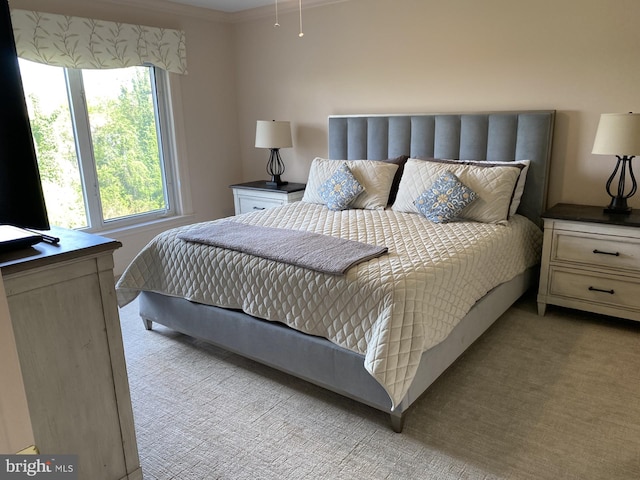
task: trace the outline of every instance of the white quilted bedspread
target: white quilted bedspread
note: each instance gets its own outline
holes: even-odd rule
[[[159,235],[136,257],[117,284],[118,301],[121,306],[133,300],[141,290],[182,297],[196,302],[238,309],[259,318],[281,321],[298,330],[327,338],[338,345],[364,355],[366,369],[387,390],[394,406],[400,402],[408,390],[424,351],[442,341],[479,298],[499,284],[511,279],[539,261],[542,233],[526,218],[516,215],[505,225],[468,222],[435,225],[419,215],[388,210],[349,210],[334,212],[321,205],[296,202],[273,209],[232,217],[235,221],[273,227],[306,230],[388,247],[389,254],[353,267],[343,276],[329,275],[236,252],[180,240],[178,234],[194,226],[180,227]]]

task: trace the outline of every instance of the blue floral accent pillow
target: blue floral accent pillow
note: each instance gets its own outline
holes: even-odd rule
[[[319,191],[322,198],[326,203],[327,207],[331,210],[337,211],[346,209],[351,202],[365,190],[353,175],[346,163],[343,163],[337,171],[326,181],[321,185]]]
[[[429,189],[425,190],[413,203],[421,213],[429,220],[436,223],[446,223],[457,217],[460,212],[477,198],[477,194],[461,182],[456,175],[447,171],[440,176]]]

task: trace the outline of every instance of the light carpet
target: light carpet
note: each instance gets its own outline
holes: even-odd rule
[[[457,479],[640,479],[640,324],[551,306],[544,317],[537,316],[534,295],[526,295],[496,322],[409,410],[402,435],[391,431],[386,414],[287,375],[154,324],[154,332],[144,330],[135,301],[120,311],[140,457],[145,480],[238,479]]]

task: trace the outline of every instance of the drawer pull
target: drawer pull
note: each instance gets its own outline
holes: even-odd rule
[[[601,251],[597,249],[594,249],[593,252],[595,254],[601,254],[615,256],[620,256],[620,253],[618,252],[611,252]]]
[[[587,289],[590,291],[594,291],[611,294],[612,295],[615,293],[613,289],[609,290],[607,290],[596,288],[591,286]]]
[[[254,205],[253,210],[265,210],[265,207],[259,207],[255,206]]]

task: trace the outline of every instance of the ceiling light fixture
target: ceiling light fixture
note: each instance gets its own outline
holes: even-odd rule
[[[301,39],[304,35],[303,31],[302,12],[302,0],[299,0],[299,35],[298,35]],[[275,0],[275,20],[274,27],[280,27],[278,11],[278,0]]]
[[[303,37],[304,35],[302,25],[302,0],[299,0],[299,24],[300,28],[299,37]]]
[[[274,27],[280,27],[279,21],[278,18],[278,0],[275,0],[275,22]]]

